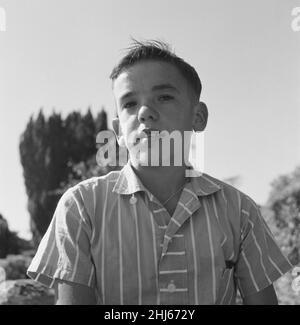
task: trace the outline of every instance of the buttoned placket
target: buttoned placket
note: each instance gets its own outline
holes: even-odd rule
[[[190,218],[193,214],[201,205],[195,193],[185,187],[183,191],[174,213],[171,218],[167,211],[153,195],[149,194],[148,207],[152,212],[154,220],[157,226],[157,230],[160,234],[159,238],[162,238],[162,243],[160,243],[160,257],[158,263],[158,287],[161,304],[183,304],[188,303],[188,263],[185,248],[185,243],[184,234],[180,231],[186,220]]]
[[[145,213],[145,208],[149,211],[144,217],[148,215],[150,219],[148,224],[149,230],[154,234],[156,242],[156,248],[155,259],[157,264],[155,274],[157,292],[155,300],[157,304],[192,304],[198,301],[198,296],[194,297],[195,292],[188,292],[192,289],[190,284],[192,280],[189,276],[194,277],[195,258],[190,255],[190,251],[186,251],[185,248],[190,246],[190,236],[193,231],[193,221],[192,216],[202,205],[202,201],[199,197],[205,196],[217,191],[221,188],[210,180],[204,175],[200,178],[194,179],[184,187],[172,218],[167,211],[161,204],[141,183],[128,164],[122,171],[123,173],[118,179],[112,190],[120,194],[130,195],[128,202],[132,208],[132,212],[137,233],[138,216]],[[137,202],[142,198],[141,193],[145,194],[144,206]],[[166,224],[159,224],[161,220],[167,219]],[[139,297],[143,294],[139,290]],[[137,242],[141,239],[137,237]],[[141,283],[140,277],[138,282]],[[156,213],[152,213],[155,209]]]

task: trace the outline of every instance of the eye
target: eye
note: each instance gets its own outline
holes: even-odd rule
[[[136,106],[137,102],[136,104],[136,101],[130,101],[126,103],[123,105],[123,108],[128,108],[126,109],[131,108],[135,106]]]
[[[169,101],[174,99],[174,97],[170,95],[166,94],[162,95],[159,96],[159,101],[166,102],[164,101]]]

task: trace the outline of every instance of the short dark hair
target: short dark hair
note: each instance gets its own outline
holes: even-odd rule
[[[177,56],[174,52],[170,50],[170,46],[166,43],[158,40],[138,41],[133,39],[132,45],[127,49],[127,53],[119,62],[114,68],[111,73],[110,78],[114,80],[125,70],[129,68],[139,62],[144,61],[150,60],[161,61],[169,63],[176,67],[192,88],[198,100],[199,100],[202,88],[201,82],[197,72],[191,65],[187,63],[181,58]]]

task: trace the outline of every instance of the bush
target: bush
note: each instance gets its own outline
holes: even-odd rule
[[[0,268],[3,268],[5,272],[7,281],[8,280],[24,279],[28,278],[26,274],[26,272],[29,266],[32,259],[32,257],[30,256],[18,255],[8,255],[6,259],[0,259]]]
[[[0,214],[0,258],[4,258],[9,254],[19,254],[26,250],[30,250],[32,248],[32,244],[31,242],[18,237],[17,233],[9,230],[8,224],[5,218]]]
[[[272,190],[268,201],[268,205],[273,212],[272,222],[274,223],[275,229],[275,234],[280,246],[287,254],[291,262],[295,265],[300,262],[300,165],[295,171],[288,175],[279,176],[272,184]]]
[[[64,119],[58,114],[54,113],[47,118],[41,110],[36,119],[31,117],[20,139],[19,149],[26,190],[28,197],[28,209],[31,219],[30,225],[33,236],[33,241],[36,248],[47,230],[60,197],[57,191],[61,188],[61,183],[68,181],[69,174],[73,172],[72,167],[77,164],[88,159],[96,154],[96,136],[99,131],[107,129],[107,119],[105,111],[103,109],[95,119],[89,109],[83,116],[80,112],[72,112]]]

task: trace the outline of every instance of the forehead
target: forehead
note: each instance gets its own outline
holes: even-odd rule
[[[169,84],[182,91],[186,90],[187,84],[184,78],[176,67],[170,63],[157,61],[142,61],[125,70],[114,80],[113,85],[113,89],[114,93],[117,98],[121,97],[125,92],[132,91],[138,92],[140,91],[152,89],[155,86],[162,84]]]

